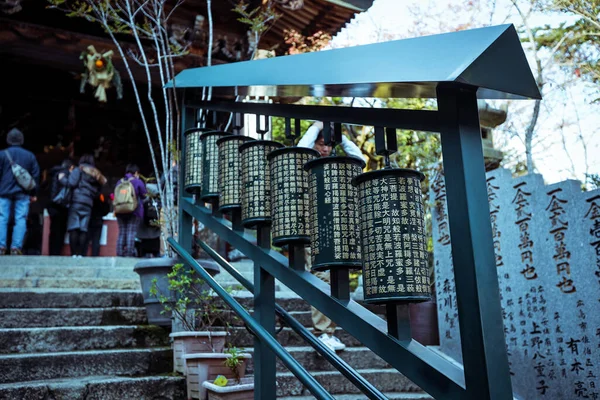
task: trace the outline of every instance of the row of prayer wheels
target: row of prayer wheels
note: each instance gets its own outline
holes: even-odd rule
[[[213,202],[218,198],[219,211],[224,212],[241,209],[242,223],[247,229],[271,225],[273,246],[310,245],[313,271],[340,268],[362,268],[365,291],[365,302],[378,303],[416,302],[430,300],[430,279],[423,205],[420,184],[425,175],[413,170],[387,168],[362,174],[365,162],[356,158],[335,156],[321,157],[316,150],[298,147],[287,147],[275,141],[258,140],[225,132],[199,128],[186,131],[185,176],[184,189],[189,192],[197,194],[202,201]]]

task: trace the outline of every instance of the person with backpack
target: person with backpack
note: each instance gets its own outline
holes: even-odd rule
[[[94,157],[90,154],[83,154],[80,159],[78,167],[73,169],[68,176],[64,176],[60,181],[62,185],[66,186],[72,190],[71,201],[69,207],[67,222],[71,252],[73,257],[82,257],[87,255],[88,242],[87,237],[94,199],[100,192],[101,188],[107,181],[100,171],[94,165]]]
[[[146,196],[147,192],[145,184],[139,177],[139,167],[134,164],[127,164],[124,178],[118,181],[114,191],[114,196],[113,205],[119,229],[117,244],[117,256],[128,257],[135,257],[135,240],[138,228],[144,216],[143,202]]]
[[[12,230],[12,239],[10,245],[10,255],[21,255],[25,236],[27,229],[27,218],[29,210],[30,201],[36,201],[35,192],[40,173],[39,166],[34,154],[22,148],[24,141],[24,135],[20,130],[13,128],[8,132],[6,140],[9,147],[0,153],[0,255],[5,255],[7,251],[7,241],[10,217],[14,209],[14,226]]]
[[[50,171],[50,200],[47,208],[50,219],[49,250],[49,254],[53,256],[60,256],[67,228],[68,207],[71,201],[71,189],[63,185],[60,180],[69,174],[75,166],[70,159],[65,159],[60,165],[53,167]]]

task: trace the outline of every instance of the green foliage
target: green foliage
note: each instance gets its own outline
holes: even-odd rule
[[[587,190],[592,190],[599,189],[600,187],[600,174],[586,174],[586,182],[584,185],[584,189]]]
[[[182,264],[174,264],[172,271],[167,275],[169,293],[161,293],[157,283],[157,279],[153,280],[150,290],[151,297],[157,298],[163,307],[162,314],[172,313],[175,318],[179,319],[188,331],[209,331],[218,326],[225,330],[228,334],[227,342],[230,344],[236,340],[233,328],[238,318],[231,312],[225,312],[219,309],[218,297],[197,274],[194,269],[186,267]]]
[[[242,353],[238,348],[234,347],[230,347],[223,352],[228,355],[229,353],[230,357],[224,360],[224,365],[229,368],[233,375],[236,382],[239,384],[241,379],[239,373],[239,368],[242,362],[243,358],[241,357]]]
[[[557,27],[545,26],[535,29],[535,36],[539,46],[553,52],[553,56],[561,67],[570,71],[578,78],[588,80],[596,84],[600,82],[600,42],[598,38],[600,34],[600,0],[539,0],[538,7],[545,12],[558,12],[577,17],[576,21],[572,24],[562,23]]]
[[[240,15],[238,21],[243,23],[249,25],[251,31],[255,36],[260,36],[269,29],[272,25],[281,15],[276,13],[270,1],[267,2],[260,6],[253,9],[249,9],[249,4],[241,0],[232,11]]]

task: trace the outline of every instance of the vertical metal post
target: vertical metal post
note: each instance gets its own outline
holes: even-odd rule
[[[388,329],[388,334],[393,337],[399,340],[409,340],[413,337],[411,335],[409,304],[388,304],[386,306],[386,313]]]
[[[244,228],[242,224],[242,219],[241,208],[236,208],[232,210],[231,215],[231,222],[232,228],[234,231],[243,232]]]
[[[466,387],[469,399],[478,399],[504,400],[513,398],[505,340],[493,244],[480,128],[475,88],[453,84],[438,86],[437,92],[441,126],[441,138],[449,214],[452,252],[456,285],[457,302]]]
[[[255,288],[254,297],[254,309],[255,317],[262,327],[264,327],[270,335],[275,336],[275,286],[274,277],[260,267],[259,263],[254,263],[254,284]],[[254,343],[255,387],[255,400],[276,400],[276,361],[275,354],[255,337]],[[270,227],[257,227],[257,246],[264,249],[270,249],[271,245],[270,238]]]
[[[305,265],[306,261],[305,256],[305,245],[289,244],[289,266],[293,269],[299,271],[305,271]]]
[[[191,216],[182,210],[180,205],[179,220],[179,235],[178,242],[183,246],[186,251],[191,252],[192,250],[192,231],[193,221]],[[182,113],[182,130],[180,139],[181,159],[185,158],[186,146],[186,142],[183,132],[188,129],[196,127],[196,109],[191,107],[187,107],[184,102]],[[179,199],[178,203],[181,204],[182,198],[191,196],[184,190],[185,176],[186,172],[185,167],[185,162],[180,162],[179,164],[178,191]]]
[[[344,301],[348,301],[350,298],[350,291],[349,272],[348,268],[339,267],[335,267],[330,270],[331,296],[340,300]]]

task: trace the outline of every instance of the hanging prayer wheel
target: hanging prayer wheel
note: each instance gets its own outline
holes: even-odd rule
[[[218,183],[219,173],[219,149],[216,142],[220,138],[231,135],[231,133],[219,131],[210,131],[202,134],[200,138],[202,145],[202,178],[201,199],[207,202],[219,198],[219,187]]]
[[[309,173],[303,169],[305,163],[319,157],[319,152],[313,149],[297,147],[290,147],[272,151],[267,157],[269,161],[271,186],[272,243],[277,246],[293,243],[304,244],[310,243],[310,227],[309,220],[310,216],[309,193]]]
[[[356,188],[351,184],[352,179],[360,174],[366,163],[362,160],[351,157],[325,157],[310,161],[303,167],[309,172],[309,179],[311,242],[312,270],[325,270],[334,267],[361,268],[361,252],[358,209],[357,194]]]
[[[430,278],[425,227],[425,216],[420,183],[424,178],[423,174],[417,171],[406,169],[386,169],[365,173],[354,178],[353,183],[358,189],[364,289],[364,298],[367,303],[416,302],[430,300]]]
[[[189,193],[199,192],[202,185],[202,149],[200,137],[203,133],[209,131],[209,129],[203,128],[195,128],[184,131],[185,141],[185,167],[184,190]]]
[[[257,140],[242,144],[239,148],[241,154],[242,170],[242,224],[247,228],[252,228],[258,225],[270,225],[271,221],[270,192],[270,174],[267,157],[270,152],[283,147],[281,143],[265,140]]]
[[[224,212],[241,207],[241,171],[241,162],[239,148],[243,143],[254,140],[248,137],[239,135],[231,135],[217,139],[217,143],[219,154],[219,177],[218,181],[219,193],[219,211]]]

